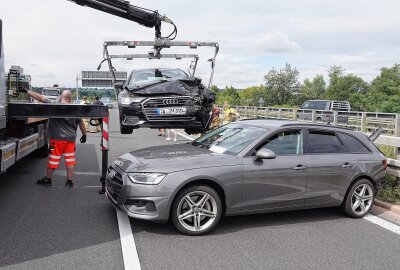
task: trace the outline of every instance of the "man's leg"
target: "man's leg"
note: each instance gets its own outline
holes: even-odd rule
[[[76,164],[75,153],[75,142],[68,142],[66,147],[64,151],[64,157],[66,162],[67,176],[66,186],[71,187],[73,186],[73,181],[72,181],[74,170]]]
[[[58,168],[61,157],[61,154],[64,146],[62,141],[58,141],[51,139],[50,140],[50,148],[49,159],[46,174],[46,176],[41,179],[37,180],[37,184],[42,185],[51,185],[51,178],[55,169]]]
[[[66,166],[67,172],[67,178],[68,180],[72,180],[73,179],[73,175],[75,167],[75,165],[68,165]]]

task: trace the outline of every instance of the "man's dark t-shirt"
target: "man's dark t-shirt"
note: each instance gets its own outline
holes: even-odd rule
[[[62,140],[71,142],[75,142],[76,141],[77,133],[77,128],[81,121],[81,119],[79,118],[51,118],[49,119],[48,128],[48,133],[50,138],[56,140]],[[47,99],[43,102],[46,103],[59,103],[58,101],[54,101]]]

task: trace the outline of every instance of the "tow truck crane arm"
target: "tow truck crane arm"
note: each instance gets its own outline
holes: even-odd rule
[[[169,18],[164,15],[160,15],[157,11],[150,10],[135,6],[131,5],[129,1],[119,0],[68,0],[82,6],[86,6],[95,9],[136,22],[146,27],[155,28],[155,34],[156,38],[161,38],[161,22],[165,22],[173,25],[174,29],[172,33],[164,38],[174,39],[177,33],[177,29],[175,25]]]

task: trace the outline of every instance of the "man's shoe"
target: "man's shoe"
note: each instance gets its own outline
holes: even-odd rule
[[[39,185],[43,185],[50,186],[51,184],[51,179],[46,177],[45,175],[42,179],[37,180],[37,184]]]
[[[65,186],[71,188],[73,187],[73,181],[68,179],[67,180]]]

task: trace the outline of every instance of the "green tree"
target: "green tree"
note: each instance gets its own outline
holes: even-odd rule
[[[238,92],[239,91],[232,86],[229,87],[227,85],[224,90],[217,93],[216,103],[218,104],[222,104],[226,101],[227,101],[232,105],[238,105],[240,101],[240,97],[238,93]]]
[[[247,106],[259,106],[258,100],[259,102],[260,97],[264,97],[265,93],[265,86],[261,85],[259,86],[252,86],[238,92],[240,99],[240,105]]]
[[[368,92],[369,85],[361,78],[351,74],[344,75],[344,69],[337,66],[332,66],[329,71],[329,77],[330,81],[326,91],[326,95],[325,95],[327,99],[338,100],[343,100],[354,101],[355,97],[359,97],[360,94],[364,94]],[[362,104],[356,104],[351,104],[353,108],[359,108]]]
[[[318,99],[324,98],[323,97],[325,93],[326,84],[322,75],[318,75],[311,80],[309,79],[305,79],[302,86],[301,87],[300,94],[296,102],[298,106],[302,103],[307,100]]]
[[[266,89],[265,94],[265,100],[267,105],[278,105],[290,103],[292,101],[293,93],[299,90],[299,73],[296,68],[292,68],[290,64],[286,63],[285,68],[278,71],[274,69],[271,70],[264,76]]]

